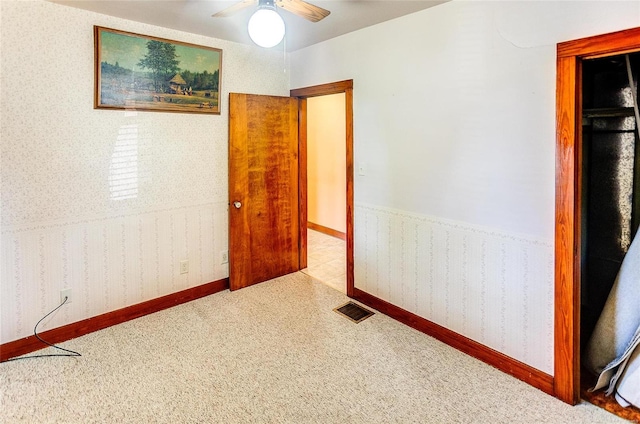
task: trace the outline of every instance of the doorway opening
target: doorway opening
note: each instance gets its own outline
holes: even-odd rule
[[[299,110],[300,228],[300,269],[307,269],[307,273],[352,297],[354,284],[353,245],[353,80],[339,82],[291,90],[291,96],[299,98]]]
[[[555,294],[554,393],[560,399],[573,405],[581,399],[581,383],[587,384],[588,374],[582,370],[582,351],[588,340],[606,300],[628,243],[629,235],[638,224],[632,212],[626,211],[622,197],[633,208],[633,182],[630,188],[626,181],[634,172],[637,149],[637,125],[633,110],[625,54],[633,62],[635,85],[637,88],[640,44],[640,28],[558,44],[557,56],[556,222],[555,249]],[[609,398],[594,402],[619,415],[626,413]]]
[[[321,281],[325,284],[346,294],[346,145],[345,92],[307,98],[307,236],[308,240],[307,259],[307,267],[303,272]]]

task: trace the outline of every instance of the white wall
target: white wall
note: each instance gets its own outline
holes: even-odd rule
[[[61,288],[71,287],[74,300],[41,327],[45,330],[229,276],[227,266],[219,264],[221,252],[227,249],[227,175],[228,93],[232,91],[260,94],[288,95],[289,76],[283,72],[281,53],[114,18],[41,1],[0,1],[1,60],[0,151],[1,155],[0,344],[30,335],[36,321],[59,303]],[[223,49],[221,116],[174,113],[93,110],[94,58],[93,24],[102,26]],[[136,197],[119,201],[111,188],[120,154],[130,155],[128,165],[138,184]],[[191,272],[183,276],[179,272],[179,261],[188,258]]]
[[[365,168],[365,176],[355,175],[355,280],[355,286],[548,373],[553,374],[553,274],[555,106],[555,51],[557,42],[629,28],[640,25],[640,2],[478,2],[456,1],[336,38],[291,54],[291,88],[295,88],[354,78],[354,107],[355,169]]]
[[[346,137],[345,93],[307,98],[307,171],[308,185],[307,190],[308,212],[308,221],[344,233],[346,232]]]

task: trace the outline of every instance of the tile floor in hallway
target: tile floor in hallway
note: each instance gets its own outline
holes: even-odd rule
[[[335,237],[313,230],[308,230],[307,235],[308,239],[307,268],[302,270],[302,272],[345,294],[346,292],[346,248],[345,241]]]

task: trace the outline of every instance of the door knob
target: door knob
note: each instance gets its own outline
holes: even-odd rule
[[[234,201],[233,204],[236,209],[238,209],[242,206],[241,202],[237,201]]]

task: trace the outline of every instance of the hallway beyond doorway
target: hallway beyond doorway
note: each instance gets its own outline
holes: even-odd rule
[[[307,268],[300,271],[343,293],[346,293],[346,248],[344,240],[309,229],[307,230],[308,244]]]

